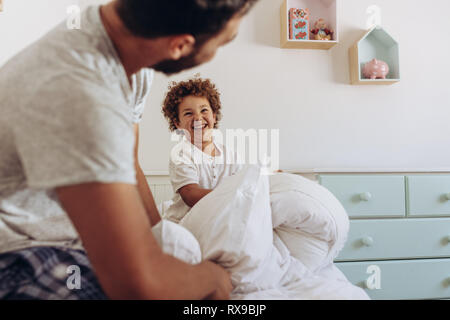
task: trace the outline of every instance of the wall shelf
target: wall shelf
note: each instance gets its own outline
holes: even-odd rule
[[[339,42],[338,33],[337,4],[337,0],[284,0],[280,10],[281,24],[281,39],[280,44],[281,48],[298,49],[310,49],[327,50],[335,46]],[[325,19],[328,27],[334,31],[332,40],[328,41],[317,40],[311,39],[311,33],[309,39],[310,40],[293,40],[289,39],[289,8],[309,9],[310,16],[309,17],[309,30],[313,28],[315,21],[321,18]]]
[[[366,32],[365,32],[364,36],[357,41],[349,50],[349,58],[350,68],[351,84],[356,85],[390,85],[400,81],[399,52],[399,47],[398,42],[394,39],[381,27],[374,27]],[[365,79],[362,73],[365,64],[375,58],[384,61],[389,65],[389,72],[386,79]]]

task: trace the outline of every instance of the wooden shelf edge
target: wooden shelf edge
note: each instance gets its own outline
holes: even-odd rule
[[[396,83],[400,82],[400,80],[391,80],[387,79],[383,80],[379,79],[380,80],[372,80],[368,79],[369,80],[360,80],[350,83],[353,85],[392,85]]]
[[[307,49],[324,50],[328,50],[332,48],[338,44],[338,42],[336,41],[322,41],[310,40],[304,41],[284,40],[286,41],[281,41],[281,48],[288,49]]]

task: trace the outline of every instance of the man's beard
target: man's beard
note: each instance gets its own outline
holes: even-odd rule
[[[180,72],[197,66],[201,64],[202,62],[198,60],[198,54],[199,50],[194,50],[190,55],[181,58],[177,60],[164,60],[150,67],[156,71],[162,72],[166,74],[166,75],[170,75],[175,74]]]

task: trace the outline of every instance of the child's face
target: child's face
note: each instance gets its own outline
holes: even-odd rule
[[[211,107],[207,98],[199,96],[190,95],[183,98],[183,99],[178,108],[178,116],[179,120],[176,124],[177,128],[186,130],[189,133],[191,142],[195,144],[199,142],[207,142],[211,141],[213,129],[216,122],[216,116]]]

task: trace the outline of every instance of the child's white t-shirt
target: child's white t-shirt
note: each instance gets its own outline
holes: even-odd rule
[[[244,164],[232,150],[228,150],[225,146],[214,142],[216,149],[216,156],[214,157],[203,152],[184,137],[172,150],[169,165],[169,173],[171,182],[174,192],[173,203],[164,213],[163,218],[178,223],[186,214],[191,209],[185,203],[178,192],[180,188],[190,184],[198,184],[200,188],[209,189],[214,189],[224,177],[233,175],[243,168]]]

